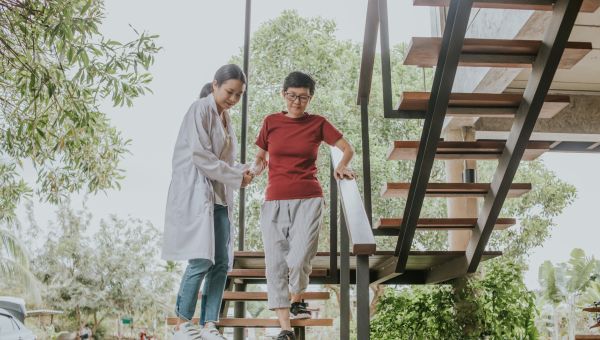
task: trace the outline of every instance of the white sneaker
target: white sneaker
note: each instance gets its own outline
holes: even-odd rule
[[[211,322],[209,322],[205,327],[201,329],[200,334],[201,339],[204,340],[227,340],[227,338],[223,336],[215,326],[215,324]]]
[[[173,340],[199,340],[203,339],[201,336],[201,332],[199,328],[189,322],[186,322],[179,325],[179,330],[175,331],[173,336]]]

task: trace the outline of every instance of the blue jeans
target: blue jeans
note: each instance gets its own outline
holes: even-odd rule
[[[192,320],[195,310],[200,286],[204,278],[204,283],[201,302],[200,325],[204,325],[207,322],[217,322],[219,318],[219,313],[227,277],[228,261],[228,245],[230,234],[230,224],[227,207],[215,204],[214,209],[215,256],[215,260],[214,265],[209,259],[192,259],[188,261],[187,267],[183,275],[177,299],[175,312],[178,317],[190,321]]]

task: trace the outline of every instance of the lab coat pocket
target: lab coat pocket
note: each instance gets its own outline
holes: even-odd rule
[[[206,208],[206,189],[202,186],[197,184],[198,180],[191,182],[175,178],[172,181],[169,192],[167,204],[169,208],[167,214],[172,213],[174,218],[185,224],[192,222],[191,219],[205,212]]]

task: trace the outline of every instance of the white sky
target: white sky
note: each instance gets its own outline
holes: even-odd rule
[[[157,56],[151,71],[154,77],[151,87],[154,92],[136,100],[132,108],[118,109],[106,108],[115,126],[128,138],[132,139],[131,154],[127,155],[120,166],[127,171],[120,191],[113,191],[90,198],[88,205],[97,220],[113,213],[123,217],[129,215],[149,220],[160,230],[163,225],[164,207],[170,178],[172,150],[181,119],[190,104],[197,96],[203,84],[212,79],[215,70],[243,47],[244,12],[244,0],[204,1],[188,1],[106,0],[107,17],[101,30],[108,36],[122,41],[133,38],[129,24],[137,29],[160,35],[158,44],[164,48]],[[600,258],[600,248],[596,244],[600,239],[600,226],[597,219],[597,194],[600,190],[600,183],[597,179],[597,171],[600,167],[600,157],[596,156],[551,154],[544,157],[550,167],[561,178],[577,186],[580,198],[556,220],[558,226],[543,248],[533,250],[531,258],[531,270],[526,277],[526,282],[531,289],[537,287],[537,268],[543,260],[565,261],[573,247],[579,247]],[[260,24],[279,15],[284,9],[295,9],[303,16],[320,16],[333,19],[337,22],[339,38],[362,42],[367,0],[305,0],[301,1],[277,0],[254,0],[252,11],[252,30],[256,29]],[[412,1],[400,0],[388,2],[391,44],[407,41],[411,36],[430,36],[429,11],[426,7],[412,7]],[[53,217],[54,207],[36,204],[36,215],[41,225]]]

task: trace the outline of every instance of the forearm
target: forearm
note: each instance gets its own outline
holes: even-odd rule
[[[348,167],[349,164],[354,156],[355,153],[352,147],[348,145],[347,147],[346,147],[342,150],[343,154],[342,158],[339,163],[338,166]]]
[[[266,168],[265,164],[264,159],[256,158],[254,163],[253,164],[250,168],[250,171],[256,176],[258,176],[262,174],[262,173]]]
[[[266,168],[268,163],[267,160],[267,153],[266,151],[261,149],[257,154],[254,162],[250,169],[250,170],[255,176],[259,176]]]
[[[193,161],[197,168],[208,178],[225,184],[234,187],[239,187],[242,181],[243,174],[243,170],[232,166],[221,160],[206,150],[195,150],[193,153]]]

